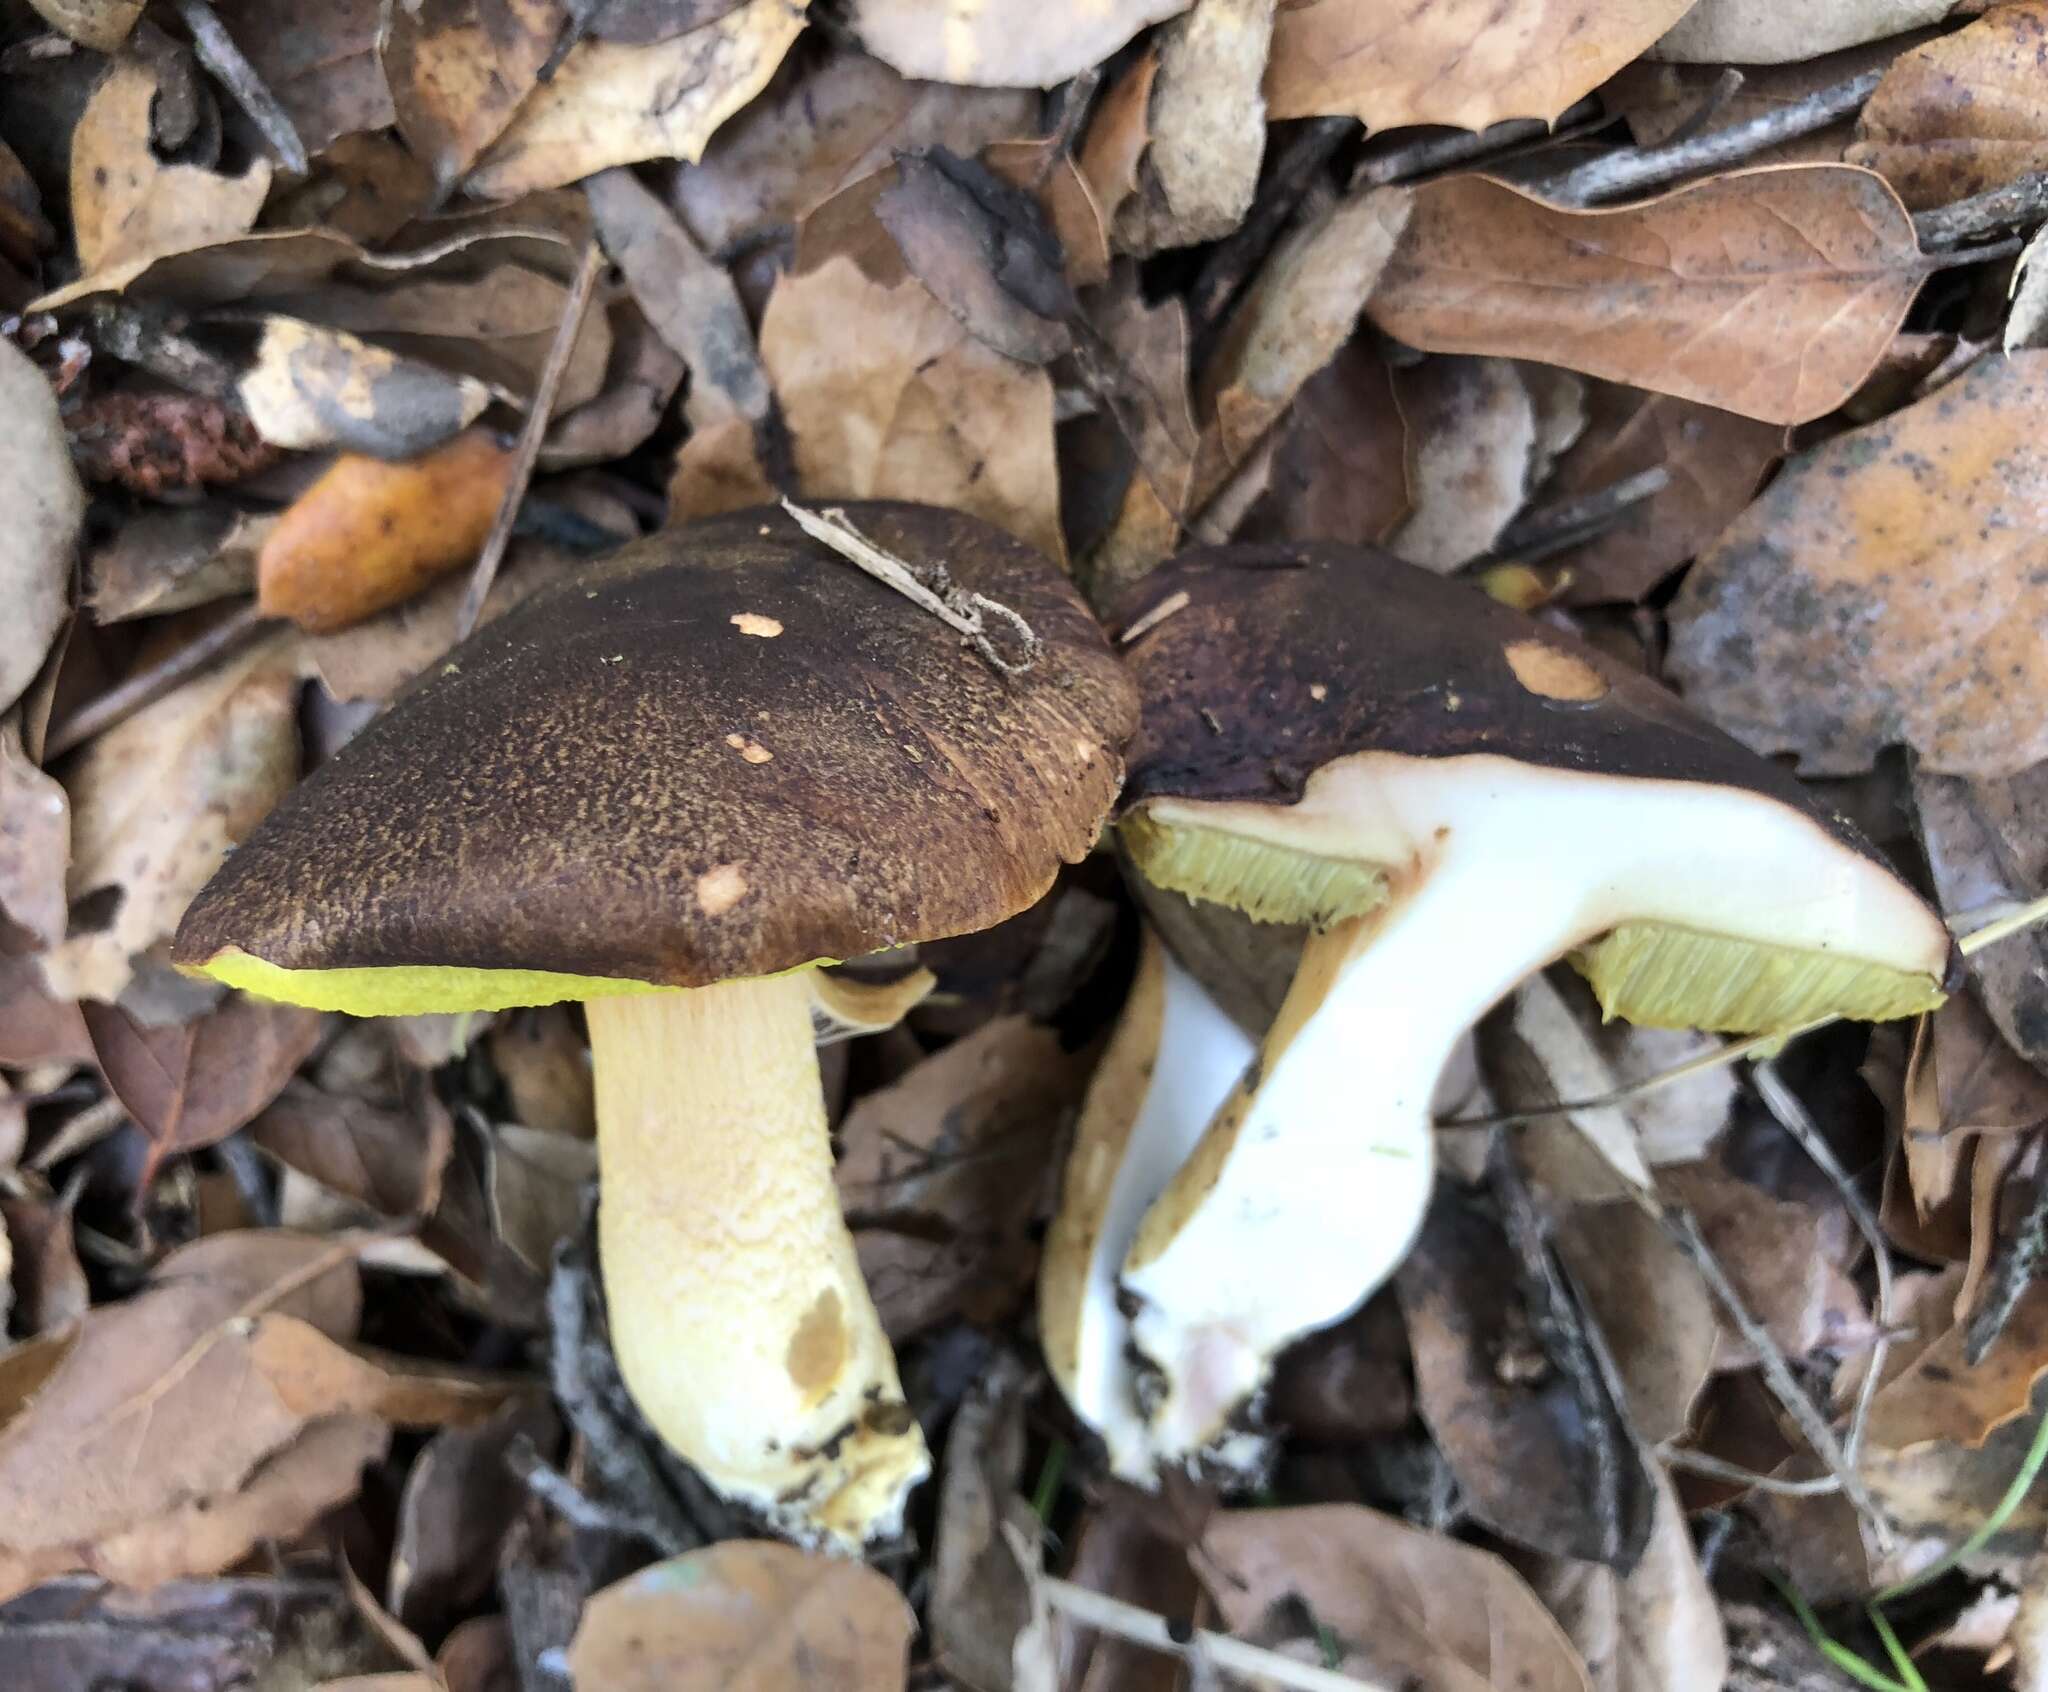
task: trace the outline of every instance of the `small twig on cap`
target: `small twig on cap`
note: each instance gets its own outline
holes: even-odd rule
[[[965,637],[991,666],[1008,677],[1028,672],[1042,654],[1042,643],[1028,622],[1012,608],[979,593],[959,588],[941,564],[916,567],[876,546],[847,520],[842,509],[809,510],[782,496],[779,504],[806,533]],[[1021,662],[1012,663],[999,655],[988,635],[986,619],[990,614],[1008,623],[1026,653]]]
[[[586,246],[563,307],[561,320],[531,401],[518,443],[511,477],[490,532],[474,566],[458,615],[456,634],[458,643],[474,632],[508,544],[551,421],[556,395],[577,341],[606,256],[594,235]]]

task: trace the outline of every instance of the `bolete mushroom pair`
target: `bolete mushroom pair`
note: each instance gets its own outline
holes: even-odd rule
[[[1817,806],[1794,778],[1699,720],[1655,682],[1477,592],[1366,549],[1220,548],[1186,554],[1149,576],[1127,611],[1127,656],[1144,704],[1119,826],[1131,860],[1154,885],[1270,921],[1314,924],[1288,995],[1256,1051],[1185,973],[1154,948],[1087,1098],[1041,1280],[1041,1329],[1056,1378],[1125,1477],[1146,1482],[1160,1464],[1251,1466],[1260,1453],[1243,1415],[1285,1345],[1353,1310],[1404,1257],[1432,1188],[1431,1094],[1457,1040],[1523,977],[1566,956],[1588,977],[1606,1014],[1652,1025],[1743,1032],[1785,1030],[1826,1014],[1878,1020],[1928,1009],[1959,981],[1960,957],[1942,920],[1852,829]]]
[[[1030,625],[1037,657],[1024,674],[1004,674],[924,609],[837,558],[778,511],[754,511],[651,537],[527,601],[468,641],[288,797],[201,892],[175,942],[180,962],[255,995],[365,1016],[583,1001],[592,1040],[601,1175],[600,1250],[614,1346],[625,1382],[653,1428],[721,1491],[796,1538],[848,1547],[893,1531],[929,1461],[842,1219],[813,1042],[817,966],[992,925],[1026,908],[1094,844],[1120,784],[1135,695],[1095,622],[1056,566],[985,523],[932,508],[873,502],[847,511],[866,538],[916,569],[933,565]]]

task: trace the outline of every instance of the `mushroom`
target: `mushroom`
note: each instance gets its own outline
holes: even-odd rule
[[[1145,1480],[1157,1462],[1245,1461],[1240,1419],[1285,1345],[1353,1310],[1405,1256],[1432,1189],[1431,1094],[1460,1036],[1525,976],[1566,956],[1588,977],[1606,1015],[1657,1026],[1748,1032],[1790,1029],[1826,1013],[1877,1020],[1930,1009],[1960,980],[1960,956],[1942,920],[1849,825],[1820,809],[1791,775],[1707,725],[1659,685],[1547,625],[1375,550],[1314,545],[1203,549],[1152,574],[1129,606],[1127,654],[1144,706],[1119,828],[1130,858],[1155,887],[1313,930],[1279,1013],[1241,1077],[1193,1102],[1170,1069],[1183,1040],[1175,1012],[1206,1025],[1170,973],[1146,978],[1087,1102],[1049,1252],[1041,1317],[1054,1370],[1081,1413],[1104,1429],[1121,1472]],[[1119,1047],[1156,1049],[1155,1073],[1113,1098]],[[1122,1371],[1088,1361],[1136,1356]]]
[[[763,508],[653,536],[532,597],[465,643],[283,802],[197,896],[175,940],[180,963],[259,996],[368,1016],[583,1001],[591,1037],[602,1182],[599,1233],[612,1335],[624,1381],[651,1426],[719,1490],[794,1538],[845,1548],[899,1530],[906,1496],[930,1466],[841,1216],[813,1038],[816,965],[991,926],[1034,903],[1095,841],[1115,795],[1136,710],[1131,685],[1068,581],[1044,557],[980,520],[936,509],[879,501],[846,513],[875,545],[1017,612],[1041,643],[1028,671],[1004,675],[933,617]]]

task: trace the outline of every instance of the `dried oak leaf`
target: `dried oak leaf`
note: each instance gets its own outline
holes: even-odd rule
[[[2041,635],[2048,629],[2048,544],[2038,520],[2048,480],[2048,351],[1981,358],[1955,382],[1884,420],[1831,440],[1796,459],[1699,560],[1672,607],[1670,673],[1695,705],[1760,752],[1795,752],[1807,774],[1851,774],[1867,769],[1887,744],[1911,745],[1932,772],[1979,776],[2011,775],[2048,756],[2048,678]]]
[[[537,85],[538,75],[569,17],[564,0],[419,0],[392,10],[380,51],[396,126],[413,154],[429,167],[437,184],[446,189],[459,181],[505,131]]]
[[[2048,0],[2008,0],[1953,34],[1942,36],[1899,56],[1861,112],[1855,144],[1846,153],[1847,162],[1872,168],[1885,176],[1908,206],[1920,210],[1997,187],[2026,172],[2048,169],[2048,108],[2041,96],[2048,78]]]
[[[453,1123],[429,1090],[419,1090],[413,1099],[393,1103],[325,1090],[303,1080],[292,1080],[250,1127],[249,1140],[285,1167],[361,1211],[392,1219],[422,1216],[432,1209],[438,1195],[441,1173],[452,1152]]]
[[[35,364],[10,341],[0,340],[0,412],[9,422],[0,436],[0,509],[8,513],[0,546],[0,602],[9,608],[4,634],[0,636],[0,711],[12,705],[36,674],[66,613],[74,549],[84,514],[84,493],[67,447],[65,432],[49,382]]]
[[[1587,431],[1557,462],[1544,496],[1561,501],[1590,495],[1642,472],[1662,468],[1670,478],[1661,490],[1633,504],[1594,538],[1553,555],[1550,561],[1570,573],[1564,597],[1573,604],[1638,601],[1721,532],[1749,502],[1783,449],[1783,431],[1774,425],[1687,400],[1602,381],[1590,386]]]
[[[1195,1560],[1204,1585],[1234,1634],[1251,1635],[1302,1603],[1342,1651],[1338,1672],[1440,1692],[1485,1692],[1509,1684],[1524,1692],[1593,1692],[1586,1668],[1569,1640],[1518,1575],[1501,1558],[1359,1505],[1323,1505],[1298,1508],[1223,1512],[1212,1518]]]
[[[647,46],[587,40],[572,50],[552,79],[528,95],[501,136],[464,180],[471,194],[504,200],[568,183],[607,167],[654,158],[697,159],[718,127],[765,86],[805,24],[805,7],[796,0],[747,0],[746,4],[698,30]]]
[[[898,1341],[961,1311],[978,1321],[995,1321],[1008,1314],[1031,1279],[1038,1258],[1030,1227],[1042,1208],[1054,1148],[1077,1106],[1091,1066],[1085,1054],[1064,1052],[1056,1033],[1019,1015],[993,1020],[919,1063],[894,1084],[863,1095],[841,1125],[837,1182],[884,1328]]]
[[[1791,8],[1770,0],[1699,0],[1654,47],[1653,56],[1678,62],[1751,65],[1799,61],[1939,22],[1957,9],[1963,0],[1824,0]]]
[[[264,0],[214,0],[214,9],[262,81],[282,107],[309,154],[319,155],[344,138],[387,128],[396,121],[392,94],[379,53],[380,0],[326,0],[320,7],[281,12]],[[413,7],[394,11],[390,23],[394,35],[412,26]]]
[[[584,1609],[567,1655],[576,1684],[616,1692],[722,1692],[749,1683],[790,1692],[902,1692],[915,1620],[890,1580],[861,1564],[763,1541],[729,1540],[658,1563],[593,1595]]]
[[[1602,6],[1586,0],[1439,0],[1391,13],[1379,0],[1281,0],[1264,88],[1273,118],[1352,114],[1375,131],[1415,124],[1441,124],[1476,129],[1516,117],[1555,118],[1657,40],[1686,10],[1691,0],[1611,0]]]
[[[2034,1386],[2048,1370],[2048,1283],[2036,1282],[2022,1294],[1998,1339],[1974,1366],[1965,1362],[1965,1323],[1959,1321],[1939,1334],[1900,1375],[1881,1387],[1872,1403],[1866,1434],[1870,1448],[1903,1454],[1935,1440],[1966,1447],[1981,1447],[1989,1434],[2028,1411]]]
[[[92,741],[66,772],[72,807],[73,855],[68,887],[73,902],[102,889],[119,890],[119,907],[106,927],[72,934],[40,960],[48,988],[59,997],[114,1000],[131,977],[133,958],[173,932],[193,894],[298,778],[297,673],[288,643],[274,638],[212,668]]]
[[[227,177],[198,166],[159,163],[152,148],[150,113],[159,90],[157,75],[141,58],[118,59],[91,97],[72,136],[71,207],[80,267],[88,275],[148,256],[203,248],[246,232],[256,220],[270,186],[271,168],[265,160],[254,160],[240,177]]]
[[[1943,910],[1953,916],[2029,901],[2048,888],[2048,771],[2046,762],[2001,779],[1955,778],[1916,768],[1912,782],[1920,836]],[[1978,996],[2004,1038],[2043,1074],[2048,1074],[2048,934],[2033,927],[1975,955],[1969,964]]]
[[[1889,344],[1925,273],[1909,215],[1879,176],[1847,167],[1811,165],[1732,172],[1626,208],[1585,211],[1557,207],[1500,181],[1474,175],[1440,179],[1413,190],[1413,215],[1367,310],[1382,331],[1423,349],[1528,357],[1777,423],[1803,422],[1833,410],[1856,390]]]
[[[150,1143],[142,1185],[147,1186],[162,1159],[212,1146],[250,1122],[269,1105],[312,1051],[322,1028],[321,1014],[298,1007],[261,1002],[234,993],[212,1010],[185,1024],[148,1027],[117,1006],[88,1001],[81,1006],[98,1063],[110,1087]]]
[[[1022,88],[1049,88],[1100,62],[1120,48],[1142,29],[1186,10],[1191,0],[1087,0],[1048,8],[1041,0],[899,0],[856,0],[851,12],[854,31],[867,51],[905,75],[945,83]]]

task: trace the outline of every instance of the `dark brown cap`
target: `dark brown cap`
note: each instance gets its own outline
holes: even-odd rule
[[[195,966],[232,947],[289,970],[459,965],[702,985],[987,927],[1027,906],[1092,845],[1116,792],[1136,711],[1132,686],[1072,586],[1046,558],[985,522],[935,508],[883,501],[845,507],[848,520],[877,545],[914,565],[943,564],[957,584],[1016,610],[1044,643],[1028,672],[1006,677],[934,617],[807,537],[781,511],[758,509],[652,536],[527,601],[474,636],[288,798],[197,897],[178,932],[176,958]]]

